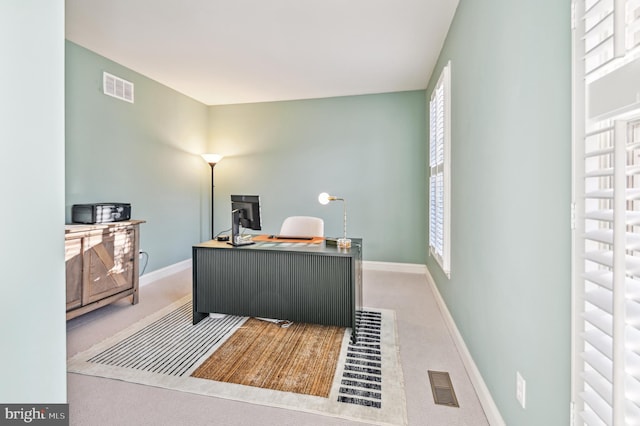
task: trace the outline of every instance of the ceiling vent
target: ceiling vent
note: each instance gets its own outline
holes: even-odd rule
[[[104,94],[129,102],[134,104],[134,85],[130,82],[103,71],[103,90]]]

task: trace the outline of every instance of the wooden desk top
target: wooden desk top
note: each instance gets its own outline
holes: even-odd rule
[[[352,240],[352,245],[351,249],[343,249],[336,246],[326,244],[326,238],[318,237],[313,240],[282,240],[273,238],[269,238],[269,235],[257,235],[253,237],[254,244],[238,246],[234,246],[228,243],[215,240],[211,240],[200,243],[193,246],[195,248],[230,249],[255,250],[282,251],[292,251],[323,254],[333,253],[347,255],[352,252],[354,253],[361,251],[362,239],[358,238]]]

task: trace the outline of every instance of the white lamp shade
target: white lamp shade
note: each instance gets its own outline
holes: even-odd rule
[[[222,155],[218,154],[201,154],[202,157],[207,163],[211,164],[215,164],[219,162],[223,157]]]
[[[332,197],[328,194],[329,193],[324,192],[320,194],[319,193],[318,199],[319,203],[324,205],[328,204]]]

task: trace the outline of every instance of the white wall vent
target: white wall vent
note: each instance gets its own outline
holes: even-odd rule
[[[104,94],[132,103],[134,103],[134,84],[121,78],[117,77],[106,72],[103,72],[103,90]]]

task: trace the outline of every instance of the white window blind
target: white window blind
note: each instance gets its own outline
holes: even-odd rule
[[[573,396],[573,425],[640,425],[640,98],[634,103],[617,94],[640,92],[640,76],[628,71],[640,65],[640,0],[576,0],[573,5],[574,17],[574,156],[573,167],[575,215],[573,259],[574,263]]]
[[[450,154],[450,61],[444,68],[438,81],[431,95],[429,105],[429,121],[430,125],[429,148],[429,252],[437,261],[448,277],[450,273],[450,206],[450,174],[449,170]]]

